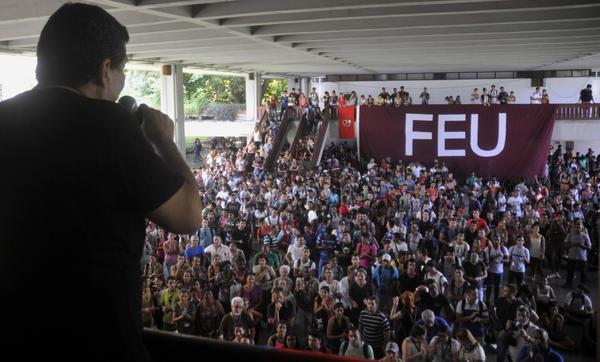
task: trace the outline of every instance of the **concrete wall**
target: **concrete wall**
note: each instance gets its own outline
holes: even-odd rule
[[[586,153],[589,147],[597,152],[600,151],[600,120],[593,120],[591,121],[556,121],[552,136],[552,146],[557,147],[555,146],[562,143],[563,149],[566,149],[566,142],[571,140],[574,144],[574,151],[579,152]]]
[[[443,104],[446,96],[460,96],[464,104],[468,104],[470,95],[475,87],[479,88],[480,92],[483,87],[489,89],[493,83],[498,90],[503,85],[506,91],[514,91],[517,98],[517,103],[530,104],[529,98],[534,90],[529,79],[497,79],[479,80],[448,80],[390,81],[342,82],[327,82],[313,84],[321,96],[326,91],[332,91],[348,93],[354,90],[359,97],[362,93],[367,97],[370,93],[375,99],[384,86],[389,93],[394,88],[404,87],[410,93],[414,103],[420,103],[419,95],[424,87],[428,88],[431,104]],[[547,89],[552,103],[577,103],[580,91],[588,84],[592,84],[595,99],[600,100],[600,78],[584,78],[546,78],[543,89]]]

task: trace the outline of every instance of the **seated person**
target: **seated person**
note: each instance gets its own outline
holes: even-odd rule
[[[547,276],[540,277],[535,289],[534,295],[537,308],[538,314],[543,315],[547,311],[551,304],[556,304],[556,297],[553,288],[549,285]]]
[[[551,348],[549,344],[549,337],[547,332],[543,329],[538,329],[532,332],[532,340],[530,344],[521,349],[517,361],[540,361],[559,362],[563,362],[564,360],[562,356]]]
[[[589,291],[584,284],[580,284],[571,292],[567,293],[562,306],[562,312],[566,319],[571,322],[577,324],[582,325],[584,321],[592,315],[593,311],[591,299],[588,295]]]
[[[598,311],[595,311],[593,315],[589,318],[584,321],[582,339],[581,341],[582,345],[582,351],[585,355],[592,356],[596,357],[597,349],[597,329],[598,315]]]
[[[546,313],[543,314],[538,324],[546,330],[549,336],[549,344],[553,347],[564,350],[576,350],[576,343],[564,332],[564,318],[560,313],[556,304],[556,303],[550,305]]]
[[[440,329],[443,325],[447,330],[451,331],[451,328],[448,323],[444,318],[436,316],[432,310],[424,310],[421,314],[421,319],[416,322],[415,325],[420,325],[425,327],[427,332],[426,337],[426,342],[430,343],[433,337],[437,336]]]

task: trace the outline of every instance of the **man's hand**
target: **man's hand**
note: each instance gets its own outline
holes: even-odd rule
[[[147,139],[153,144],[162,143],[166,141],[172,142],[174,135],[174,122],[166,115],[159,111],[149,107],[144,104],[140,104],[139,109],[143,117],[142,129]]]

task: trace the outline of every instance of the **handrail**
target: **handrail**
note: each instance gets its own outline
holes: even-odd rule
[[[556,120],[600,120],[600,104],[558,104],[556,108]]]
[[[326,137],[329,127],[330,119],[323,118],[319,127],[317,141],[315,145],[315,149],[311,160],[313,163],[313,165],[318,165],[325,145]]]
[[[300,141],[303,137],[307,126],[306,122],[302,119],[301,119],[298,125],[298,127],[293,141],[292,144],[289,149],[290,155],[295,155],[297,147]]]
[[[266,346],[253,346],[194,336],[178,334],[145,328],[143,332],[143,341],[154,362],[167,362],[188,360],[192,357],[207,357],[206,360],[219,359],[236,361],[289,362],[303,362],[307,361],[326,362],[359,361],[359,359],[348,357],[343,357],[338,355],[286,349],[276,349]]]
[[[272,148],[266,158],[264,165],[264,170],[271,170],[275,165],[278,157],[285,143],[285,140],[289,126],[293,120],[296,112],[293,108],[288,108],[284,113],[282,121],[278,128],[277,134],[273,143]]]

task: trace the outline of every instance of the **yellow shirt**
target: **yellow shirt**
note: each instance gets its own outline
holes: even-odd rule
[[[174,324],[173,319],[173,310],[180,299],[180,292],[177,288],[172,292],[169,291],[169,289],[166,289],[161,292],[160,305],[168,308],[163,314],[163,322],[171,324]]]

